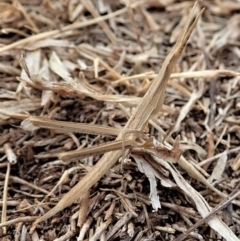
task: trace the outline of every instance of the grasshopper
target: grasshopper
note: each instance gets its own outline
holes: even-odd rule
[[[123,139],[125,134],[130,130],[135,130],[136,132],[129,134],[125,141],[128,145],[132,141],[134,142],[137,138],[137,132],[143,132],[150,119],[162,109],[165,89],[169,78],[174,67],[179,57],[199,19],[203,12],[203,9],[194,20],[194,12],[196,8],[196,2],[186,24],[175,45],[166,58],[161,68],[159,73],[138,105],[123,129],[119,131],[116,140],[119,144]],[[115,150],[105,153],[102,157],[92,169],[67,193],[63,197],[57,204],[57,205],[50,210],[44,215],[35,221],[30,231],[32,233],[39,222],[45,221],[77,200],[85,193],[108,172],[108,171],[119,159],[122,155],[122,150]],[[211,185],[208,182],[196,169],[181,156],[178,162],[191,176],[204,184],[212,190],[222,196],[220,192]],[[128,155],[129,150],[125,151]]]

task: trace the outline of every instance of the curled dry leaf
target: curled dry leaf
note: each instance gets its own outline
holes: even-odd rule
[[[226,165],[228,157],[226,151],[225,151],[218,160],[209,179],[208,178],[209,183],[213,183],[215,181],[219,181],[217,180],[221,179],[222,173],[224,172]]]
[[[146,175],[150,183],[150,198],[153,209],[156,211],[161,208],[160,200],[157,191],[157,184],[156,179],[154,173],[154,169],[145,161],[143,157],[135,155],[133,155],[134,159],[136,162],[139,170]]]

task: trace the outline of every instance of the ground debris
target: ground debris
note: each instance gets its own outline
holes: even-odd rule
[[[1,3],[0,64],[0,204],[1,208],[0,239],[7,240],[153,240],[207,240],[221,239],[234,240],[240,239],[240,203],[239,194],[240,158],[239,154],[240,130],[239,126],[240,114],[238,101],[240,88],[239,45],[239,16],[240,2],[223,0],[199,1],[193,12],[194,1],[161,0],[157,1],[138,0],[110,1],[103,0],[35,1],[16,0],[11,2],[7,1]],[[77,197],[70,205],[58,205],[71,192],[81,181],[91,188],[73,194]],[[153,99],[145,98],[159,77],[161,65],[170,78],[164,79]],[[193,19],[201,16],[185,48],[183,43],[191,34],[192,21],[187,25],[190,13]],[[178,57],[182,49],[181,57],[174,66],[163,64],[168,54]],[[106,166],[104,176],[100,172],[102,167],[97,165],[101,160]],[[150,103],[143,115],[138,115],[146,103]],[[175,42],[180,50],[173,51]],[[48,215],[55,208],[54,215]],[[95,175],[90,178],[93,170]]]

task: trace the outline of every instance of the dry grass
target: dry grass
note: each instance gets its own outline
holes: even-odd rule
[[[239,196],[240,166],[239,145],[240,132],[239,89],[240,71],[239,64],[240,2],[222,0],[200,1],[193,11],[194,1],[161,0],[157,1],[108,1],[104,0],[34,1],[17,0],[11,2],[5,1],[0,3],[1,14],[0,63],[1,80],[0,85],[0,153],[1,213],[0,236],[4,240],[175,240],[212,240],[217,239],[238,240],[240,236],[240,202]],[[206,11],[200,13],[204,6]]]

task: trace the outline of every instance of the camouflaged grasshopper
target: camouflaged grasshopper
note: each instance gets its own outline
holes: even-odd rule
[[[69,206],[76,201],[107,173],[110,168],[117,162],[122,155],[121,144],[124,138],[125,144],[134,150],[133,146],[138,136],[138,133],[143,131],[151,118],[157,113],[161,111],[164,98],[164,94],[167,83],[173,69],[195,26],[203,11],[203,9],[194,20],[194,12],[197,4],[195,4],[187,22],[175,45],[166,58],[161,68],[159,73],[138,105],[123,129],[118,132],[117,137],[114,143],[115,147],[111,150],[108,143],[109,152],[106,152],[93,168],[66,194],[63,197],[57,204],[57,205],[50,210],[44,215],[34,222],[30,232],[33,232],[38,223],[46,220],[65,208]],[[188,172],[189,175],[201,182],[217,193],[222,196],[220,192],[211,185],[208,182],[188,161],[181,156],[178,161],[179,165]],[[148,148],[135,146],[135,148],[142,148],[142,152],[150,149]],[[155,154],[163,153],[163,150],[153,150],[150,151],[159,152]],[[67,159],[67,155],[66,153],[59,156]],[[125,133],[129,132],[130,133],[125,141]],[[172,153],[168,148],[168,151],[164,149],[165,153]],[[124,155],[125,156],[130,152],[129,148]],[[74,152],[80,155],[82,152]],[[175,147],[176,149],[178,141],[176,142]],[[114,149],[118,147],[121,149]],[[32,121],[34,123],[33,118]]]

